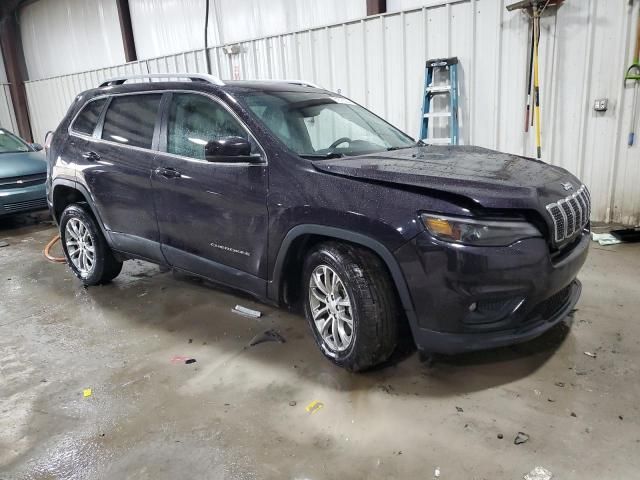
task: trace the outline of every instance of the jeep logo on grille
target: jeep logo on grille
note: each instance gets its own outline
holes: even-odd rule
[[[561,184],[565,191],[571,190],[573,189],[573,185],[569,182],[563,182],[565,183],[561,183]]]

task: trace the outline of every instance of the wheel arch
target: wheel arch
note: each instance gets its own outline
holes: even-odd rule
[[[101,218],[96,209],[90,194],[84,186],[75,182],[68,180],[61,179],[54,182],[52,188],[52,212],[55,222],[59,225],[60,218],[65,208],[72,203],[85,203],[89,208],[103,234],[107,240],[108,244],[111,244],[110,237],[102,222]]]
[[[282,242],[274,264],[272,278],[268,285],[268,297],[277,302],[290,303],[291,291],[291,277],[296,275],[301,266],[304,255],[313,245],[323,241],[338,240],[346,241],[369,249],[379,256],[388,269],[402,305],[407,317],[412,324],[415,320],[415,313],[407,284],[401,269],[396,259],[386,246],[367,235],[339,228],[320,225],[307,224],[294,227],[286,235]]]

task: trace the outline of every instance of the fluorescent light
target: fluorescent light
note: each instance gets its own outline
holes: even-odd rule
[[[121,136],[115,135],[110,135],[112,139],[113,139],[119,142],[125,143],[129,142],[127,141],[129,140]]]
[[[197,138],[193,138],[189,137],[188,140],[193,143],[200,145],[206,145],[208,142],[204,140]]]

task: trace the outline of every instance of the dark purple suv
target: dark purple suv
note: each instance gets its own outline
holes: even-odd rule
[[[366,109],[337,94],[297,81],[224,81],[205,75],[185,74],[134,83],[134,78],[116,78],[78,96],[53,135],[49,150],[48,203],[60,229],[64,251],[71,269],[87,286],[107,282],[117,276],[125,259],[139,258],[243,290],[275,305],[302,305],[317,344],[328,358],[349,370],[362,370],[384,361],[393,353],[407,322],[416,345],[423,352],[453,353],[510,344],[534,338],[564,319],[577,302],[581,288],[576,277],[588,254],[590,199],[588,189],[566,170],[531,159],[467,146],[430,146],[417,142]]]

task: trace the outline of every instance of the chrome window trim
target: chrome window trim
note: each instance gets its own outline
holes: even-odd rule
[[[158,90],[116,93],[111,94],[107,93],[96,96],[86,102],[75,114],[67,129],[67,133],[71,136],[84,139],[88,141],[123,147],[149,153],[166,155],[180,159],[215,165],[234,166],[268,166],[268,159],[265,150],[257,138],[241,118],[227,105],[218,97],[209,93],[191,90],[179,89],[166,89],[164,90]],[[165,93],[181,93],[196,94],[204,96],[216,102],[229,112],[245,131],[254,139],[260,150],[263,161],[259,162],[209,162],[205,160],[197,159],[167,152],[129,145],[91,136],[73,131],[71,127],[77,117],[89,103],[104,98],[112,98],[120,96],[148,94],[163,94]]]

